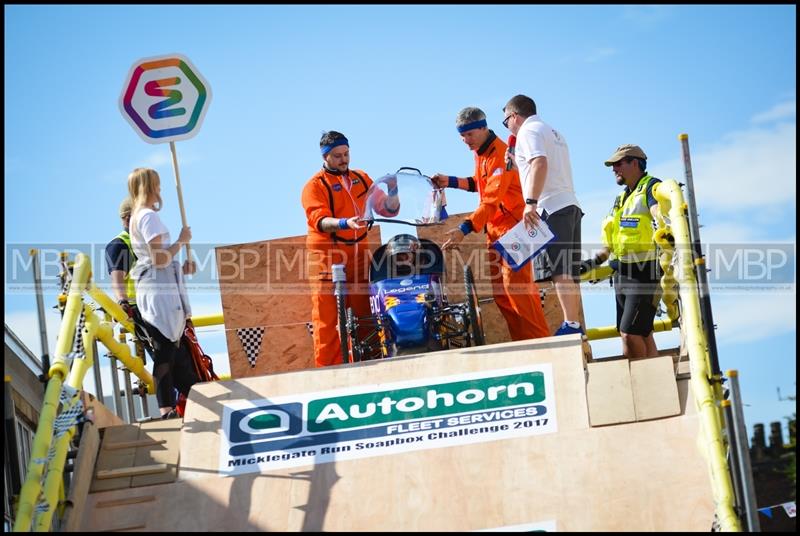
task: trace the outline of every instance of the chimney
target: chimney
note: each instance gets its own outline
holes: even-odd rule
[[[751,442],[751,460],[754,462],[758,462],[764,459],[766,450],[764,424],[758,423],[753,426],[753,436]]]
[[[778,457],[782,454],[784,449],[783,444],[784,446],[782,435],[782,423],[778,421],[770,423],[770,438],[769,436],[770,444],[769,449],[773,457]]]

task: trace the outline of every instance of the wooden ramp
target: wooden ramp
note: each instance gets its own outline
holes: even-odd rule
[[[580,531],[709,531],[713,517],[712,495],[706,466],[696,447],[698,424],[685,370],[669,356],[634,362],[615,360],[586,363],[579,336],[562,336],[380,361],[205,384],[192,389],[181,434],[178,479],[172,483],[89,493],[82,530],[213,531],[450,531],[495,529]]]

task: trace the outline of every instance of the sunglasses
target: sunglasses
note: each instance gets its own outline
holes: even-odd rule
[[[512,116],[516,115],[516,112],[512,112],[507,116],[506,116],[502,122],[503,126],[508,129],[508,123]]]

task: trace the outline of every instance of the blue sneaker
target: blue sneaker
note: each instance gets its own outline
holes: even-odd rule
[[[575,328],[571,326],[566,322],[563,322],[559,329],[555,332],[554,336],[566,335],[575,334],[585,334],[582,328],[583,327]]]

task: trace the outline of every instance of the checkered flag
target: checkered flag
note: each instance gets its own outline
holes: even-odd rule
[[[313,337],[314,329],[313,323],[309,322],[307,324],[306,322],[306,327],[309,334],[309,336]]]
[[[541,304],[543,309],[544,309],[546,301],[547,290],[543,288],[539,288],[539,292]]]
[[[263,327],[254,327],[252,328],[245,328],[237,329],[237,334],[244,349],[251,366],[254,368],[260,352],[262,338],[265,328]]]

